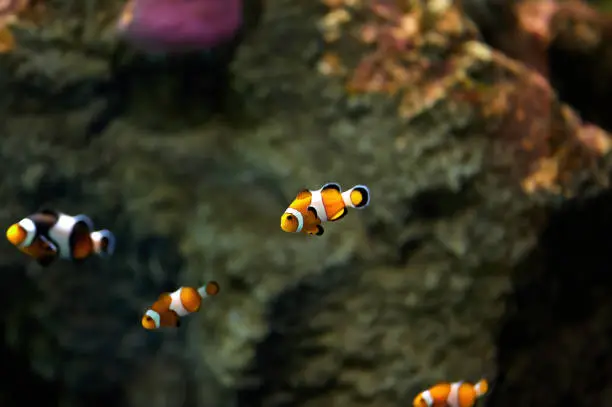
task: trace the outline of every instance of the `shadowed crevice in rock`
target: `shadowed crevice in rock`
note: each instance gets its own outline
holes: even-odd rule
[[[43,399],[48,407],[55,407],[59,405],[59,401],[61,388],[58,384],[49,382],[41,378],[32,371],[29,367],[29,360],[26,354],[14,352],[7,347],[5,343],[0,343],[0,357],[4,367],[0,375],[0,379],[3,384],[0,390],[0,403],[4,406],[19,406],[29,402],[33,405]],[[14,391],[21,386],[25,387],[25,391]],[[3,328],[0,328],[0,333],[3,337],[6,333]],[[27,387],[23,384],[27,383]]]
[[[226,107],[226,99],[229,94],[232,80],[230,71],[228,66],[233,57],[237,44],[236,40],[231,43],[207,52],[173,56],[150,56],[139,54],[129,54],[122,48],[118,52],[111,78],[105,88],[106,106],[92,120],[87,129],[89,137],[99,136],[115,119],[128,114],[141,125],[154,129],[165,128],[176,118],[188,119],[192,124],[202,121],[212,113],[222,112]]]
[[[426,242],[432,235],[431,229],[428,227],[430,223],[453,218],[459,213],[478,204],[478,195],[474,187],[475,181],[466,181],[457,191],[449,187],[433,187],[422,191],[405,204],[409,214],[402,221],[402,226],[409,229],[413,227],[414,231],[405,235],[398,243],[398,253],[396,265],[406,265],[410,259]]]
[[[153,285],[160,287],[164,291],[175,291],[179,278],[179,272],[184,266],[184,260],[179,253],[175,243],[170,239],[166,237],[156,236],[150,236],[141,240],[138,244],[136,250],[136,261],[149,271],[140,278],[142,286]],[[152,297],[152,302],[157,298]]]
[[[575,108],[585,120],[596,124],[609,131],[612,130],[612,119],[609,113],[609,107],[612,102],[612,74],[610,68],[612,64],[610,43],[612,38],[612,17],[609,13],[597,10],[579,2],[565,4],[560,8],[551,24],[551,31],[552,41],[548,49],[548,56],[551,82],[559,94],[560,98]]]
[[[463,209],[473,206],[476,202],[476,195],[472,185],[468,183],[462,187],[459,191],[454,191],[449,188],[434,188],[422,191],[411,201],[411,217],[423,220],[433,220],[437,219],[450,218],[454,216]]]
[[[498,351],[498,379],[488,405],[497,407],[522,405],[555,406],[604,406],[610,394],[605,385],[612,380],[612,355],[610,348],[612,333],[612,237],[612,192],[607,191],[596,197],[582,201],[571,201],[551,217],[548,228],[541,237],[538,252],[529,257],[513,276],[513,293],[510,297],[504,323],[497,341]]]
[[[597,10],[590,5],[579,1],[539,0],[465,0],[462,4],[465,12],[474,20],[485,42],[509,56],[524,63],[537,71],[548,79],[562,101],[576,110],[585,121],[595,124],[609,131],[612,129],[612,120],[608,112],[608,107],[612,102],[612,81],[610,51],[610,40],[612,36],[612,18],[609,12]]]
[[[0,317],[0,359],[3,367],[0,372],[0,406],[19,406],[25,403],[38,403],[42,400],[50,407],[58,406],[61,390],[61,384],[46,380],[37,374],[30,367],[31,362],[26,351],[12,349],[7,340],[8,335],[7,328],[7,315],[4,311]],[[24,268],[19,267],[6,267],[2,269],[3,277],[3,286],[0,290],[0,306],[3,310],[7,310],[11,302],[18,299],[26,300],[16,288],[26,285]]]
[[[325,360],[333,365],[334,361],[329,348],[321,344],[320,338],[330,331],[325,322],[321,321],[320,311],[326,308],[342,286],[350,285],[350,281],[358,277],[358,273],[353,272],[350,267],[329,269],[321,275],[309,277],[294,285],[289,287],[270,304],[268,320],[270,328],[269,334],[256,347],[256,353],[253,364],[245,374],[246,377],[257,377],[259,386],[242,390],[237,392],[237,407],[258,407],[272,405],[279,407],[303,405],[309,401],[315,400],[323,394],[341,386],[336,375],[341,369],[330,370],[328,375],[322,375],[308,383],[290,379],[297,372],[308,368],[309,361],[317,359]],[[357,359],[341,361],[354,367],[364,363]]]

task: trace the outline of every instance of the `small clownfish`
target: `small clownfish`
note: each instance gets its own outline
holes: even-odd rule
[[[478,399],[488,392],[488,383],[484,378],[477,383],[473,384],[461,381],[453,383],[440,383],[423,392],[416,396],[413,402],[413,407],[472,407]]]
[[[205,297],[217,295],[220,289],[219,285],[216,281],[212,281],[197,289],[192,287],[182,287],[172,293],[162,293],[159,298],[144,314],[141,321],[143,327],[148,330],[154,330],[163,327],[172,327],[176,328],[180,326],[180,318],[199,311],[202,301]]]
[[[280,226],[283,231],[292,233],[303,232],[307,234],[320,236],[324,233],[324,229],[321,224],[326,221],[334,222],[344,217],[347,213],[349,207],[361,209],[367,207],[370,201],[370,190],[364,185],[357,185],[343,192],[339,184],[335,183],[327,183],[321,189],[314,191],[305,189],[299,192],[295,199],[285,211],[281,217],[281,221]]]
[[[81,214],[74,216],[51,210],[43,209],[10,226],[6,233],[7,239],[22,252],[32,257],[43,267],[49,266],[52,262],[58,258],[80,261],[85,259],[94,254],[104,257],[112,255],[115,245],[115,236],[107,229],[95,231],[93,223],[89,217]]]

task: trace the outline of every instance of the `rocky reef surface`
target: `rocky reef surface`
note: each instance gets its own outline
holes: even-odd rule
[[[128,407],[257,406],[406,406],[418,391],[438,381],[489,377],[494,383],[487,406],[602,406],[612,398],[610,236],[612,197],[608,189],[610,139],[608,45],[608,19],[579,2],[430,1],[266,0],[262,15],[254,2],[245,2],[245,21],[255,21],[237,48],[213,50],[212,57],[173,58],[160,63],[131,52],[116,40],[114,25],[122,3],[48,1],[39,18],[21,21],[14,29],[18,47],[0,57],[2,99],[2,217],[7,225],[43,205],[86,214],[118,235],[118,253],[108,261],[93,260],[80,267],[60,262],[43,271],[7,244],[1,244],[3,363],[0,405],[13,407],[43,396],[48,406],[124,406]],[[369,184],[374,202],[366,211],[351,214],[317,238],[285,234],[278,227],[280,215],[298,189],[329,182]],[[223,291],[177,331],[145,332],[138,323],[142,312],[163,290],[215,278]]]

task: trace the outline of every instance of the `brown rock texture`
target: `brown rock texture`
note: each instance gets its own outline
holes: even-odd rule
[[[49,393],[50,403],[74,406],[98,404],[132,407],[251,406],[405,406],[421,390],[439,381],[489,378],[496,383],[487,402],[497,407],[514,406],[602,405],[610,378],[607,358],[609,259],[606,236],[611,202],[607,196],[609,135],[559,99],[545,72],[529,59],[496,50],[480,40],[484,25],[475,15],[493,13],[477,4],[454,4],[448,1],[310,1],[266,0],[264,13],[236,50],[229,79],[218,67],[226,62],[224,51],[213,55],[213,64],[190,58],[159,63],[144,56],[132,56],[112,37],[112,22],[122,4],[49,2],[42,21],[15,26],[19,46],[0,61],[3,88],[1,161],[5,176],[0,188],[6,225],[45,204],[70,213],[85,213],[118,235],[118,251],[110,261],[93,260],[80,267],[61,262],[43,271],[7,244],[1,245],[3,328],[6,351],[34,385]],[[371,187],[373,205],[329,226],[322,237],[283,234],[278,218],[300,187],[315,188],[331,180],[347,188],[361,182]],[[138,323],[142,312],[161,292],[215,278],[223,290],[177,331],[145,332]],[[87,131],[119,94],[125,107],[94,136]],[[10,407],[24,402],[10,397],[16,378],[10,376],[0,394]],[[208,94],[206,83],[226,83]],[[183,82],[204,84],[186,92]]]

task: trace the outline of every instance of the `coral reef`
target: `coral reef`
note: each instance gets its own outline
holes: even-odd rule
[[[92,261],[81,267],[60,262],[43,271],[7,244],[0,246],[2,318],[5,352],[18,362],[19,374],[0,385],[0,401],[7,407],[24,403],[11,396],[11,388],[24,378],[53,404],[73,407],[111,404],[122,407],[241,406],[403,406],[433,381],[489,377],[496,382],[487,404],[496,407],[537,404],[544,407],[570,402],[583,407],[607,402],[609,322],[607,248],[611,201],[608,193],[610,136],[582,111],[597,112],[586,104],[575,111],[561,86],[570,82],[547,65],[541,54],[567,43],[561,11],[551,16],[544,4],[533,21],[521,21],[512,4],[481,0],[456,4],[446,1],[312,1],[268,0],[261,21],[245,4],[244,21],[260,21],[236,50],[218,63],[225,70],[230,59],[234,80],[213,92],[199,92],[197,100],[176,89],[175,64],[115,64],[120,46],[115,26],[122,2],[64,8],[51,2],[40,24],[15,26],[19,45],[0,62],[5,97],[1,105],[3,218],[9,223],[45,204],[73,213],[83,212],[118,235],[118,251],[109,261]],[[369,185],[373,205],[317,238],[288,235],[277,228],[280,215],[297,189],[328,182]],[[223,291],[177,331],[147,332],[138,323],[143,310],[163,291],[215,278]],[[121,95],[125,107],[91,138],[88,130],[109,103],[109,90],[129,89]],[[222,92],[232,95],[219,115],[204,114],[205,104],[219,104]],[[530,40],[509,49],[514,34]]]

